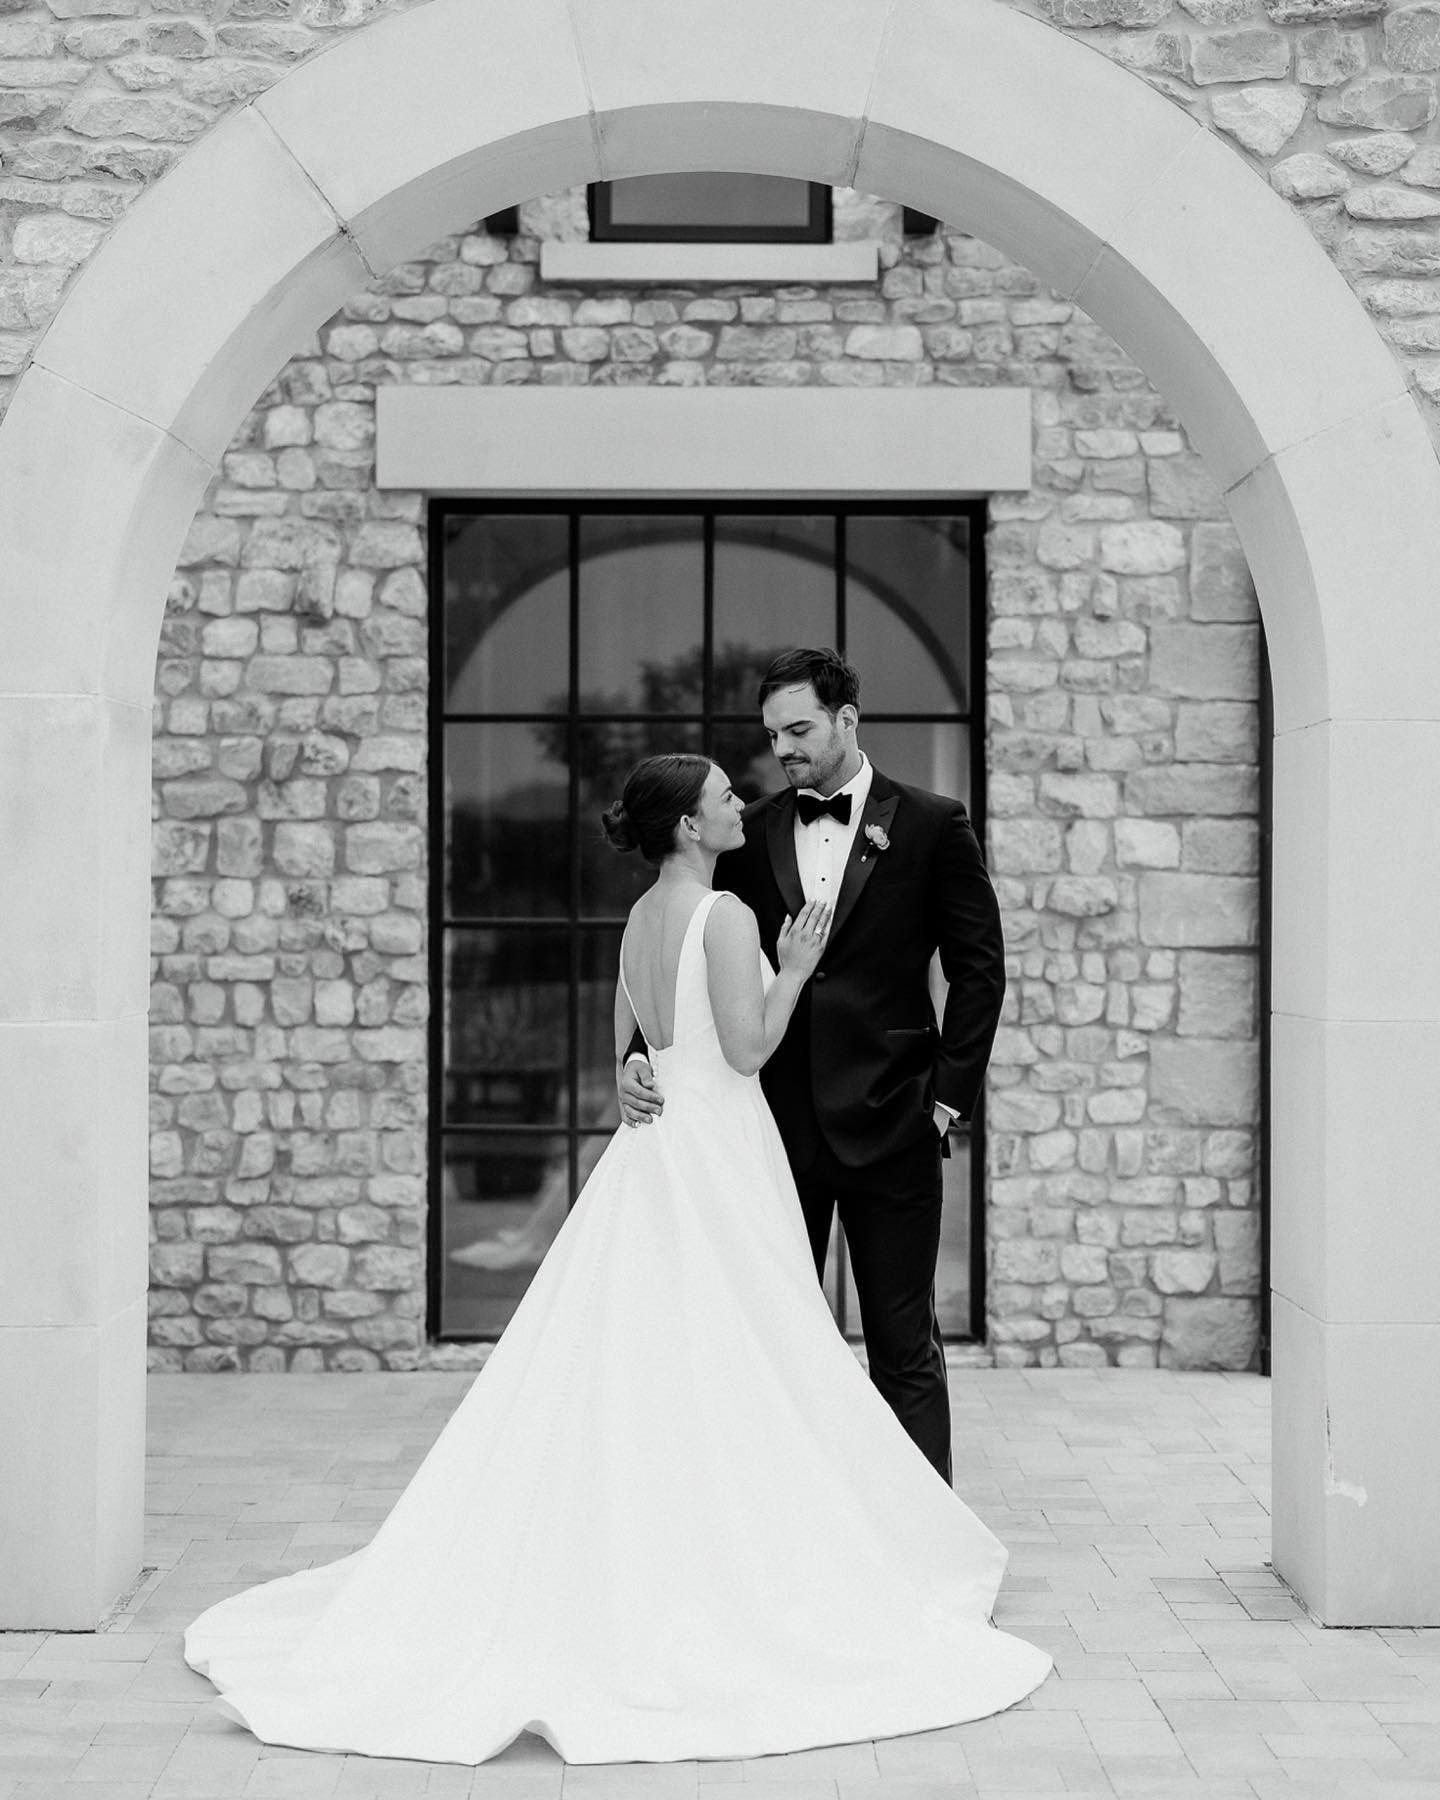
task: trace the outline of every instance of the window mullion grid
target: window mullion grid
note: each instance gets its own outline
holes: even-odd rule
[[[843,659],[846,654],[847,629],[846,606],[846,591],[848,579],[848,514],[841,508],[835,515],[835,573],[836,591],[835,598],[836,640],[835,649]]]
[[[582,942],[577,925],[581,909],[579,705],[580,660],[579,651],[580,617],[580,513],[569,514],[569,617],[568,672],[569,716],[567,724],[569,841],[568,936],[566,1155],[569,1205],[573,1207],[578,1183],[578,1122],[579,988]]]
[[[986,827],[985,782],[986,683],[985,677],[988,636],[988,583],[986,571],[987,504],[983,500],[968,509],[967,591],[960,597],[967,612],[970,646],[967,692],[970,780],[968,798],[973,827],[984,856]],[[986,1287],[987,1138],[983,1083],[968,1133],[970,1202],[968,1255],[970,1300],[969,1337],[978,1344],[985,1341]]]
[[[700,703],[702,731],[701,748],[704,755],[714,758],[714,621],[716,512],[708,509],[702,516],[702,659]]]
[[[848,539],[846,510],[842,506],[834,513],[835,635],[835,649],[842,658],[846,655],[846,603]],[[832,1227],[836,1257],[836,1322],[842,1335],[849,1337],[848,1302],[848,1261],[846,1240],[839,1226],[838,1215]]]
[[[433,501],[427,511],[427,554],[430,614],[427,719],[430,747],[428,810],[428,964],[431,994],[427,1081],[427,1233],[426,1288],[427,1336],[438,1338],[444,1330],[441,1309],[444,1258],[445,1072],[449,1018],[449,986],[445,972],[448,851],[445,812],[446,748],[445,705],[448,687],[444,569],[447,517],[443,504]]]
[[[581,513],[569,512],[569,716],[567,722],[570,863],[566,915],[554,919],[472,919],[448,916],[445,905],[447,817],[445,807],[446,727],[450,722],[487,721],[499,715],[452,714],[447,710],[446,621],[443,582],[446,519],[451,510],[474,515],[491,509],[471,501],[452,508],[437,501],[431,508],[429,544],[433,622],[429,716],[432,738],[439,746],[430,798],[431,846],[430,966],[432,987],[438,998],[431,1068],[431,1122],[432,1214],[430,1302],[432,1329],[439,1336],[439,1275],[442,1258],[439,1204],[445,1130],[445,952],[449,933],[460,927],[485,924],[503,929],[552,925],[569,933],[567,1020],[567,1099],[564,1129],[571,1194],[579,1182],[579,987],[583,963],[580,929],[616,921],[582,918],[579,737]],[[971,811],[978,836],[984,834],[985,653],[984,552],[985,508],[965,507],[971,526],[971,568],[968,590],[958,598],[968,608],[971,651],[970,690],[965,711],[942,715],[894,714],[896,723],[954,722],[967,727],[971,746]],[[734,720],[715,711],[715,548],[719,513],[713,508],[703,512],[703,595],[700,718],[704,751],[712,755],[716,725]],[[970,1263],[973,1337],[983,1339],[984,1281],[984,1112],[972,1129]],[[847,651],[848,508],[834,510],[836,648],[843,657]],[[843,1236],[836,1235],[837,1324],[848,1330],[848,1269]],[[466,1138],[494,1135],[498,1127],[457,1125],[450,1129]],[[636,722],[665,723],[673,716],[635,713]],[[553,1126],[517,1127],[521,1135],[545,1135]],[[524,723],[527,715],[505,716],[509,723]],[[893,715],[875,714],[875,723]]]

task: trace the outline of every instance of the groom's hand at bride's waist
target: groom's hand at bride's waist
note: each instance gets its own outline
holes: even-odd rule
[[[664,1101],[656,1085],[649,1061],[637,1055],[629,1057],[621,1071],[617,1084],[622,1118],[627,1126],[637,1126],[649,1123],[662,1112]]]

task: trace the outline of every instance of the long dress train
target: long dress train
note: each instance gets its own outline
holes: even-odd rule
[[[651,1052],[666,1108],[653,1125],[616,1131],[489,1360],[368,1547],[335,1562],[255,1586],[207,1609],[185,1632],[185,1659],[220,1689],[223,1709],[270,1744],[477,1764],[532,1730],[573,1763],[751,1756],[941,1727],[1010,1707],[1046,1677],[1049,1656],[988,1623],[1008,1553],[911,1443],[837,1331],[818,1285],[792,1176],[758,1080],[732,1071],[721,1053],[708,1000],[702,925],[718,893],[699,902],[680,951],[672,1046]]]

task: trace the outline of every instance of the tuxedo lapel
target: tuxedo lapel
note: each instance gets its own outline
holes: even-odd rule
[[[773,873],[790,917],[795,919],[805,904],[796,855],[794,832],[795,802],[793,789],[785,789],[775,800],[766,813],[766,842]]]
[[[873,775],[869,794],[850,851],[839,889],[829,935],[832,942],[852,912],[880,857],[883,853],[866,836],[866,827],[875,827],[886,833],[899,803],[899,793],[877,769]]]

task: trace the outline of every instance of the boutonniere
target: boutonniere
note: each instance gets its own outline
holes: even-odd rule
[[[877,824],[871,823],[864,826],[864,835],[868,842],[876,853],[882,853],[890,848],[890,839],[882,827]],[[867,861],[871,851],[867,851],[860,857],[862,862]]]

